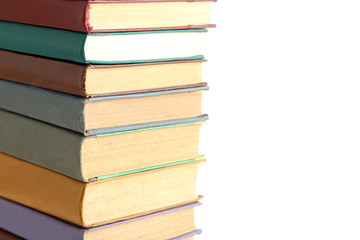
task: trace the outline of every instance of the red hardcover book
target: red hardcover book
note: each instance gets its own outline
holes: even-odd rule
[[[91,32],[111,32],[152,30],[167,29],[180,29],[201,28],[214,27],[215,25],[210,23],[209,8],[211,2],[217,0],[116,0],[30,0],[2,0],[0,6],[0,20],[16,22],[50,27],[90,33]]]

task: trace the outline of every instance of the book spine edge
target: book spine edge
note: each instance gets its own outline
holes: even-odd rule
[[[49,27],[56,28],[65,29],[87,33],[85,14],[84,10],[89,3],[89,0],[81,1],[69,1],[49,0],[45,1],[41,0],[18,0],[14,1],[5,1],[1,2],[0,15],[1,20]],[[35,7],[37,6],[43,6],[41,7]]]
[[[81,173],[80,151],[82,142],[86,137],[74,132],[41,122],[36,120],[3,110],[0,110],[0,136],[7,141],[0,141],[0,151],[4,153],[59,173],[70,177],[85,183]]]
[[[22,115],[42,121],[64,128],[84,134],[85,132],[84,106],[86,99],[84,98],[74,96],[49,90],[39,88],[9,81],[0,80],[0,108]]]
[[[0,50],[0,78],[11,81],[30,85],[51,90],[62,92],[79,96],[86,97],[84,86],[85,82],[87,65],[84,65],[71,63],[23,54],[13,52],[4,50]]]
[[[21,237],[27,239],[47,240],[51,238],[52,240],[75,239],[84,239],[84,234],[86,230],[69,224],[53,217],[42,213],[38,211],[6,199],[0,197],[0,206],[2,210],[2,214],[0,216],[0,223],[1,227],[11,233]],[[19,226],[27,226],[26,228]]]
[[[29,54],[56,59],[66,60],[79,63],[86,64],[84,49],[85,42],[87,37],[86,33],[77,32],[66,30],[18,23],[2,21],[0,21],[0,27],[3,31],[0,31],[0,48],[2,49]]]

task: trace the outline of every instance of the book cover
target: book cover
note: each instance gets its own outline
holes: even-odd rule
[[[16,82],[32,85],[38,87],[84,97],[90,97],[138,93],[154,91],[160,91],[203,86],[207,84],[201,80],[201,65],[205,60],[173,61],[149,63],[120,64],[114,65],[91,65],[80,64],[57,60],[2,50],[0,50],[0,78]],[[170,70],[173,74],[167,74]],[[91,88],[91,85],[97,86]],[[131,85],[127,88],[125,85]]]
[[[139,125],[117,132],[87,136],[49,124],[3,110],[0,110],[0,151],[5,153],[82,181],[87,182],[99,177],[115,174],[119,174],[123,172],[187,160],[192,160],[200,156],[198,149],[198,145],[201,123],[209,119],[207,115],[195,118],[162,122],[163,125],[157,126]]]
[[[200,197],[196,193],[196,181],[199,164],[205,160],[192,162],[140,172],[88,183],[84,183],[66,176],[8,155],[0,153],[0,168],[3,172],[0,176],[0,196],[83,227],[92,227],[129,219],[197,201]]]
[[[4,21],[0,21],[0,49],[41,56],[51,58],[65,60],[85,64],[117,64],[166,61],[203,59],[204,57],[200,52],[201,38],[203,33],[208,31],[204,29],[174,30],[128,32],[90,33],[90,34],[60,29],[37,26]]]
[[[108,230],[108,239],[118,239],[118,236],[113,236],[119,232],[118,228],[124,226],[122,232],[140,230],[147,227],[147,222],[143,221],[144,220],[157,221],[157,216],[166,215],[172,218],[171,214],[194,208],[201,205],[200,201],[156,212],[127,220],[120,221],[92,228],[84,228],[51,216],[30,208],[3,198],[0,198],[0,209],[2,209],[0,216],[0,228],[19,236],[28,240],[62,240],[66,239],[79,240],[86,240],[86,232],[100,232],[104,229]],[[170,238],[173,240],[178,240],[193,236],[202,232],[198,229],[197,229],[193,227],[186,229],[182,228],[177,232],[188,231]],[[139,222],[139,227],[134,229],[126,226],[134,222]],[[164,221],[169,220],[166,218],[151,227],[154,227],[164,224],[165,225],[170,223]],[[178,228],[180,227],[174,224],[167,227],[173,227]],[[2,240],[5,233],[2,234],[0,230],[0,236]],[[156,237],[152,235],[148,238],[150,239]],[[151,231],[143,233],[148,235]],[[11,239],[20,239],[18,238],[8,238]],[[172,222],[177,219],[172,219]]]
[[[153,125],[163,121],[178,119],[192,118],[201,115],[201,91],[209,88],[206,86],[152,92],[99,97],[88,98],[80,97],[17,83],[0,79],[0,108],[68,129],[86,135],[101,134],[120,131],[125,127],[130,125],[147,124]]]
[[[87,33],[99,31],[107,31],[110,29],[94,29],[90,21],[90,17],[92,12],[92,5],[97,4],[97,5],[112,4],[116,3],[129,5],[140,4],[146,5],[149,3],[180,3],[189,5],[188,8],[192,6],[188,4],[195,4],[199,2],[205,2],[211,0],[199,0],[195,1],[189,0],[135,0],[111,0],[83,0],[79,1],[57,0],[34,0],[30,1],[26,0],[5,0],[1,2],[0,15],[1,20],[23,23],[35,25],[40,25],[49,27],[66,29],[74,31],[87,32]],[[167,25],[160,27],[148,26],[144,28],[135,27],[136,30],[147,30],[166,29],[170,28],[175,29],[214,27],[214,25],[206,23],[202,25],[196,24],[187,19],[186,15],[177,17],[185,18],[185,22],[180,25]],[[115,26],[111,31],[129,31],[129,28],[120,28]],[[171,17],[171,14],[163,20],[165,21]],[[150,9],[145,6],[145,11]],[[147,17],[142,15],[143,19]]]

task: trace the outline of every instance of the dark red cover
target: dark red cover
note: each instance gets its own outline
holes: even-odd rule
[[[0,0],[0,20],[16,22],[37,25],[57,28],[90,33],[92,30],[88,22],[88,13],[90,8],[90,4],[103,3],[114,3],[143,2],[172,2],[187,1],[191,2],[206,1],[217,1],[215,0],[116,0],[118,1],[111,0],[105,1],[107,0]],[[192,28],[198,28],[213,27],[216,25],[210,24],[212,25],[196,26],[189,25],[189,26],[171,28],[171,29]],[[114,29],[113,31],[130,31],[126,29]],[[156,28],[159,29],[170,29],[168,28]],[[144,29],[137,29],[137,31],[142,30],[146,30]],[[145,29],[148,30],[156,30],[155,29]]]
[[[21,240],[24,238],[20,238],[14,235],[12,235],[12,234],[0,229],[0,239],[3,240]]]
[[[86,25],[86,17],[89,4],[88,0],[0,0],[0,18],[1,20],[17,22],[52,27],[84,32],[89,32],[90,30]]]

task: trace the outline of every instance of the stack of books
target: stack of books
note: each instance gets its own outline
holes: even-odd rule
[[[201,80],[201,67],[205,61],[200,48],[202,38],[208,27],[214,27],[209,18],[210,0],[187,1],[183,0],[126,0],[110,1],[90,0],[86,1],[66,0],[7,0],[1,3],[0,14],[0,227],[0,239],[61,240],[100,239],[189,240],[201,232],[194,224],[194,207],[200,205],[196,189],[196,179],[199,164],[206,160],[198,151],[200,127],[209,117],[201,111],[202,92],[208,89],[207,83]]]

